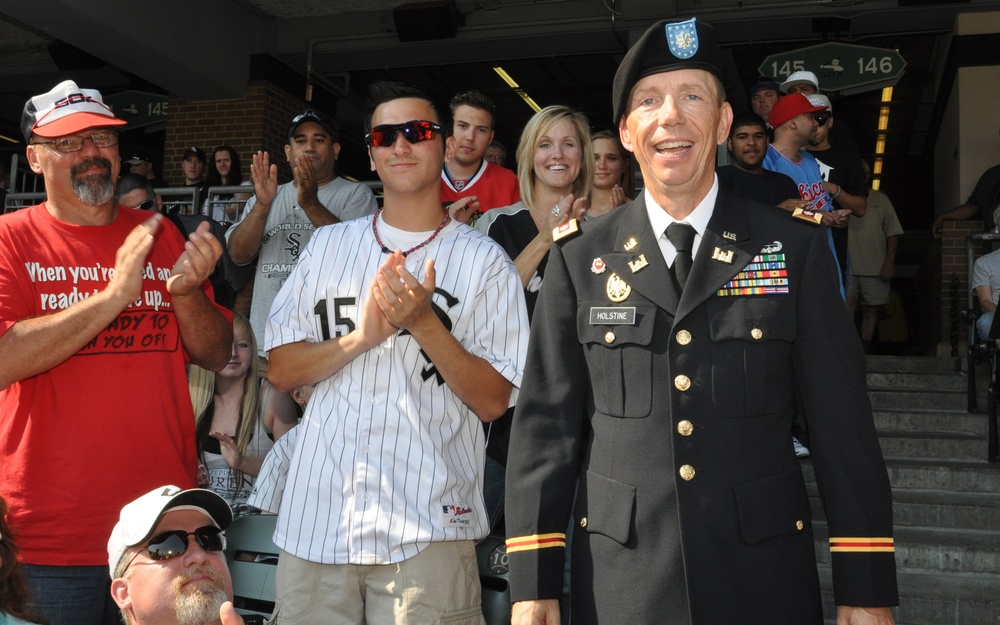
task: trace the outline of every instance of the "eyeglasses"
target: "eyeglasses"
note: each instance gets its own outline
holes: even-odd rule
[[[366,145],[373,147],[391,146],[395,141],[398,133],[402,132],[404,137],[409,143],[413,144],[429,140],[446,133],[444,128],[436,123],[424,120],[412,120],[405,123],[380,125],[372,128],[365,136]]]
[[[155,199],[147,199],[135,207],[134,208],[142,210],[152,210],[155,206]]]
[[[103,131],[84,136],[72,135],[62,137],[48,141],[35,141],[32,145],[45,145],[58,152],[63,153],[79,152],[83,148],[85,141],[89,139],[97,148],[104,148],[114,146],[118,144],[118,136],[117,132],[111,131]]]
[[[225,536],[220,528],[213,526],[204,526],[192,532],[186,532],[182,530],[175,530],[161,533],[151,538],[144,547],[150,559],[157,561],[167,560],[182,555],[187,551],[189,544],[188,537],[193,535],[200,548],[206,551],[217,552],[224,551],[226,546]],[[139,550],[122,570],[127,570],[134,560],[143,551]]]
[[[818,126],[824,126],[829,119],[829,115],[814,115],[813,117],[816,121]]]

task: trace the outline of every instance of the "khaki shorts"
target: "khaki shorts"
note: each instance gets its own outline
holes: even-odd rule
[[[481,591],[474,541],[434,543],[414,557],[397,564],[381,565],[323,565],[300,559],[284,551],[280,552],[276,581],[277,604],[269,624],[275,625],[317,624],[332,625],[410,625],[415,623],[469,625],[485,625],[481,604]]]
[[[866,306],[878,306],[888,304],[890,297],[890,282],[877,276],[861,276],[851,275],[847,291],[848,297],[861,295],[858,300],[861,305]]]

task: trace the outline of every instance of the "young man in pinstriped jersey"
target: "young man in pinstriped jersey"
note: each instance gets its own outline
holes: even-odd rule
[[[373,107],[366,124],[371,165],[385,185],[385,206],[374,217],[317,229],[272,307],[265,340],[270,356],[269,380],[281,391],[303,384],[317,385],[304,417],[280,506],[275,541],[280,549],[274,624],[304,619],[323,623],[483,622],[474,545],[488,530],[481,492],[485,442],[480,422],[496,419],[516,400],[527,342],[527,318],[518,277],[508,257],[491,240],[450,219],[441,207],[439,173],[453,152],[445,121],[421,89],[393,83],[379,83],[372,88]]]

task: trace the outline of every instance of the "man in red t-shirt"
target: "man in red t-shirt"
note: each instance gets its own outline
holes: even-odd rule
[[[512,205],[520,201],[520,195],[517,176],[510,170],[485,160],[484,155],[494,136],[495,117],[493,101],[478,91],[472,90],[459,93],[452,100],[450,105],[453,121],[452,139],[455,145],[455,155],[452,161],[445,163],[441,176],[441,201],[449,205],[464,197],[474,196],[475,200],[466,205],[469,210],[454,215],[462,221],[469,222],[464,216],[477,211],[481,213],[494,208]]]
[[[232,316],[214,304],[207,278],[223,249],[204,224],[185,242],[175,227],[159,216],[114,204],[114,188],[120,166],[116,127],[124,125],[103,102],[101,94],[67,81],[27,101],[21,119],[30,169],[44,177],[47,201],[0,218],[0,381],[0,493],[10,504],[9,522],[20,534],[21,552],[32,594],[30,605],[52,625],[117,623],[103,538],[109,534],[122,505],[161,483],[195,486],[196,459],[193,416],[183,367],[190,362],[216,371],[224,368],[232,352]]]

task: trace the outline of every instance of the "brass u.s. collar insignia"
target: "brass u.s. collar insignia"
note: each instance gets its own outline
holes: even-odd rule
[[[634,237],[630,237],[628,241],[624,245],[625,251],[630,251],[637,246],[637,242]]]
[[[729,231],[724,231],[723,234],[723,238],[734,241],[738,239],[737,238],[736,234]]]
[[[630,286],[614,272],[608,277],[607,288],[607,294],[610,300],[617,303],[626,300],[629,296],[632,290]]]
[[[733,250],[724,251],[718,247],[715,247],[712,256],[713,259],[726,263],[732,263],[734,254]]]
[[[644,254],[640,254],[637,260],[627,262],[632,272],[635,273],[639,271],[645,267],[649,264],[645,258]]]

